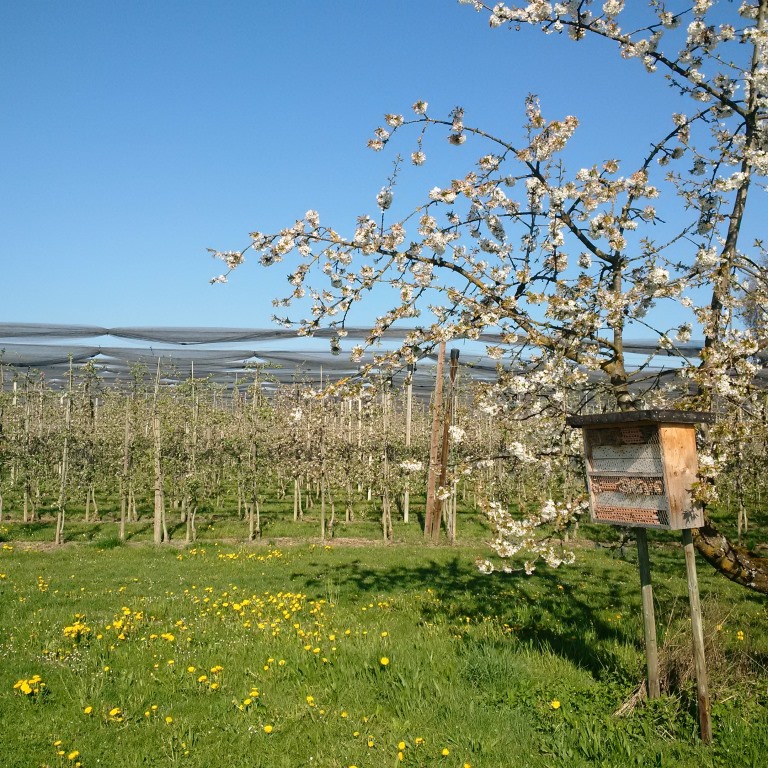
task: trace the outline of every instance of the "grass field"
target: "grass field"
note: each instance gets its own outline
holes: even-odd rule
[[[3,766],[257,766],[502,768],[508,766],[765,766],[768,762],[768,650],[765,599],[732,585],[700,564],[712,691],[715,744],[707,748],[698,741],[683,560],[680,547],[657,543],[652,552],[666,694],[655,702],[631,700],[644,674],[638,577],[632,549],[622,557],[586,547],[573,567],[526,576],[479,575],[473,563],[484,547],[362,546],[233,546],[206,540],[189,549],[116,546],[113,538],[40,551],[16,541],[0,545],[0,758]]]

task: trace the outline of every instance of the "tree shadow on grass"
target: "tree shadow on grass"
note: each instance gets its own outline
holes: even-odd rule
[[[135,539],[141,539],[152,530],[152,523],[148,522],[146,523],[130,523],[130,529],[127,525],[125,539],[127,541]]]
[[[13,520],[5,520],[3,524],[7,526],[8,532],[0,541],[6,541],[18,539],[27,540],[38,540],[44,538],[48,538],[48,533],[52,539],[52,531],[50,522],[43,520],[39,520],[26,522]],[[23,532],[23,537],[17,534]]]
[[[482,575],[472,563],[453,557],[445,561],[427,560],[417,563],[373,567],[359,559],[343,564],[334,565],[332,572],[296,573],[294,578],[304,578],[308,590],[317,589],[317,580],[327,577],[346,591],[394,596],[400,593],[414,593],[422,597],[411,602],[423,623],[461,625],[490,619],[498,623],[511,638],[537,651],[553,653],[588,671],[596,678],[626,675],[626,655],[612,651],[610,647],[642,646],[642,637],[632,637],[615,617],[616,605],[628,613],[639,608],[639,583],[634,598],[628,585],[616,579],[616,567],[591,567],[589,575],[541,571],[531,578],[517,573]],[[580,576],[589,581],[583,585],[579,584]]]

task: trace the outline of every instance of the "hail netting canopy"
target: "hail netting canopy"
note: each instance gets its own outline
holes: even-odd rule
[[[331,354],[328,342],[336,333],[320,328],[312,338],[297,336],[293,330],[280,329],[173,327],[129,327],[109,328],[96,326],[0,323],[0,365],[17,371],[39,373],[52,385],[65,381],[71,364],[77,367],[91,361],[96,365],[100,376],[107,381],[128,381],[141,365],[147,377],[154,377],[159,366],[161,380],[165,383],[175,383],[189,378],[193,373],[196,378],[209,378],[220,385],[233,386],[238,382],[252,381],[257,369],[266,389],[273,383],[284,384],[299,380],[317,384],[359,375],[361,364],[372,362],[372,353],[367,354],[360,363],[351,362],[348,353]],[[478,353],[479,346],[461,362],[472,370],[472,377],[489,380],[495,376],[496,364]],[[415,391],[431,391],[434,384],[433,367],[434,355],[425,355],[414,376]],[[351,341],[366,340],[371,329],[349,328],[345,337]],[[407,330],[384,333],[384,343],[402,341]],[[499,343],[499,337],[487,336],[488,343]]]
[[[99,375],[108,382],[129,380],[140,366],[147,376],[154,377],[159,367],[162,381],[170,384],[188,379],[193,373],[196,378],[208,377],[219,385],[230,386],[253,379],[255,370],[266,370],[261,376],[267,388],[270,382],[289,383],[298,379],[316,384],[359,375],[360,364],[351,362],[347,351],[335,355],[330,352],[328,341],[336,332],[321,328],[311,338],[297,336],[294,330],[275,328],[127,327],[108,328],[96,326],[22,323],[0,323],[0,363],[4,368],[26,373],[35,372],[54,385],[65,380],[71,364],[78,367],[90,361],[96,365]],[[497,334],[482,334],[478,341],[455,340],[450,344],[460,349],[462,370],[475,380],[494,380],[497,365],[485,355],[484,344],[505,345]],[[625,352],[646,358],[677,356],[696,358],[701,350],[701,343],[678,344],[674,350],[660,349],[654,341],[624,340]],[[414,374],[414,388],[417,393],[431,391],[434,383],[434,354],[424,354]],[[643,368],[643,380],[673,374],[677,366],[673,359],[670,364]],[[388,330],[382,337],[383,348],[404,339],[410,328]],[[361,341],[368,337],[370,329],[348,327],[345,341]],[[768,358],[764,348],[757,356],[764,362]],[[372,362],[372,352],[368,352],[361,363]],[[759,378],[766,381],[766,370],[760,370]],[[401,371],[394,378],[402,378],[405,372]]]

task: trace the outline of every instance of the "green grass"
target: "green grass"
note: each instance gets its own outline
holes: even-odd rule
[[[3,766],[194,766],[441,767],[504,768],[508,766],[761,766],[768,751],[765,602],[700,566],[711,666],[715,744],[707,748],[698,741],[694,687],[687,677],[656,702],[640,702],[623,717],[613,714],[633,694],[643,677],[644,663],[637,569],[630,550],[625,561],[603,551],[585,550],[575,566],[557,571],[539,570],[531,577],[478,574],[473,564],[482,547],[327,547],[303,544],[277,549],[264,545],[238,547],[205,540],[188,549],[119,546],[112,526],[100,539],[51,551],[26,550],[23,544],[4,544],[0,550],[0,739]],[[652,550],[660,639],[669,664],[683,665],[686,632],[684,563],[679,547],[657,546]],[[38,674],[46,685],[37,696],[14,691],[14,683]],[[91,630],[78,640],[63,631],[79,622]]]

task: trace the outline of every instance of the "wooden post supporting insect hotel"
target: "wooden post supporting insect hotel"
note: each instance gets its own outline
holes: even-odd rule
[[[703,524],[703,511],[692,502],[690,490],[698,472],[695,433],[695,424],[713,421],[713,415],[708,413],[661,410],[648,410],[569,417],[568,424],[583,429],[585,462],[592,522],[636,527],[643,611],[649,698],[660,696],[655,619],[646,529],[651,528],[682,531],[685,552],[692,625],[701,739],[707,743],[712,740],[709,700],[699,595],[691,531]]]

